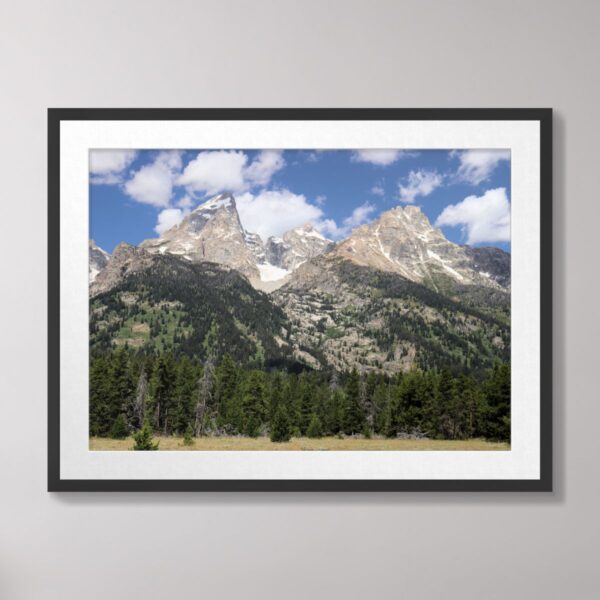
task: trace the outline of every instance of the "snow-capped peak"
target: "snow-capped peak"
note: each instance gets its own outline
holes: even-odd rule
[[[305,237],[313,237],[325,241],[331,241],[326,239],[321,233],[317,231],[311,223],[307,223],[300,227],[293,230],[296,234]]]
[[[216,196],[210,199],[197,207],[193,212],[210,211],[214,211],[220,208],[225,207],[235,206],[235,200],[232,194],[228,193],[224,193]]]

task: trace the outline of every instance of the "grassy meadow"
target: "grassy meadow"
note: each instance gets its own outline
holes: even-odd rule
[[[194,439],[193,444],[186,447],[182,437],[166,436],[155,436],[154,441],[159,443],[159,450],[166,451],[330,451],[473,451],[510,451],[510,444],[502,442],[491,442],[483,439],[453,440],[405,439],[336,437],[310,438],[305,437],[293,438],[287,443],[274,443],[267,437],[252,438],[239,436],[235,437],[203,437]],[[133,438],[115,439],[100,437],[90,437],[90,451],[125,451],[132,450],[134,443]]]

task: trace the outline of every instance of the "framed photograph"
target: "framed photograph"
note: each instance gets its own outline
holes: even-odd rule
[[[52,109],[48,110],[49,234],[48,490],[53,491],[552,491],[552,111],[546,109]]]

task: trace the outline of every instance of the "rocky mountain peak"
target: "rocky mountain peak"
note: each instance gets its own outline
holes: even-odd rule
[[[254,237],[250,237],[241,224],[233,195],[228,193],[217,195],[200,205],[185,217],[181,223],[165,232],[158,238],[144,241],[140,246],[152,253],[168,253],[178,255],[193,262],[213,262],[235,268],[251,280],[258,280],[260,276],[256,263],[261,251],[262,242]]]
[[[222,208],[227,208],[231,210],[235,209],[237,211],[235,199],[231,193],[224,193],[216,196],[201,204],[192,211],[192,215],[194,213],[209,211],[216,211]]]
[[[480,272],[471,252],[465,247],[448,241],[440,230],[433,227],[427,217],[418,206],[397,207],[381,214],[379,218],[354,230],[348,238],[337,245],[331,256],[348,260],[358,265],[375,268],[381,271],[395,272],[412,281],[429,284],[435,286],[440,277],[449,278],[459,284],[470,285],[474,284],[489,287],[504,287],[496,278],[490,277],[488,272]]]
[[[93,296],[110,289],[117,285],[124,278],[131,274],[144,270],[152,262],[152,256],[144,249],[122,242],[115,249],[105,268],[98,274],[90,285],[90,295]]]
[[[92,283],[98,275],[106,266],[110,259],[110,254],[97,245],[94,240],[89,240],[89,282]]]

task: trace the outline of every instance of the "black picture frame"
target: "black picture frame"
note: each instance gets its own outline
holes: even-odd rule
[[[48,491],[107,491],[190,491],[213,492],[444,492],[452,491],[501,492],[552,492],[552,108],[407,109],[299,109],[293,108],[229,109],[207,108],[200,109],[124,108],[49,108],[48,113]],[[540,478],[533,480],[252,480],[82,480],[62,479],[60,473],[60,176],[60,123],[72,120],[144,120],[251,120],[399,120],[540,121],[540,255],[541,259],[540,270]]]

